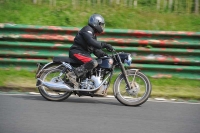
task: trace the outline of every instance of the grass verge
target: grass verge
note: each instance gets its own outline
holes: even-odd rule
[[[181,99],[194,100],[200,100],[200,82],[199,80],[189,79],[183,79],[174,77],[170,78],[156,78],[149,77],[150,80],[152,85],[152,91],[151,96],[152,98],[156,97],[171,98]],[[25,92],[36,91],[37,93],[37,89],[35,86],[36,79],[35,78],[35,73],[26,70],[22,70],[18,71],[14,69],[10,69],[4,70],[6,69],[0,69],[0,91],[14,91]],[[112,80],[110,86],[108,90],[108,94],[113,94],[112,88],[116,75],[115,75]]]

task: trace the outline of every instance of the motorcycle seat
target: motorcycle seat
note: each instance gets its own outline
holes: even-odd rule
[[[74,64],[84,64],[79,62],[78,62],[69,57],[61,56],[55,56],[57,57],[53,57],[53,62],[56,63],[64,62]],[[97,59],[98,64],[102,64],[102,59]]]
[[[80,64],[80,63],[76,61],[71,58],[63,56],[55,56],[57,57],[53,57],[53,62],[58,63],[63,62],[75,64]]]

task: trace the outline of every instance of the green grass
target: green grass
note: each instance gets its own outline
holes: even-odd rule
[[[2,89],[4,91],[16,90],[19,91],[29,91],[29,89],[36,91],[34,90],[36,90],[35,83],[35,73],[25,70],[21,70],[19,71],[12,68],[8,69],[0,69],[0,89]],[[4,89],[6,88],[10,88],[8,90]]]
[[[153,90],[152,92],[152,96],[168,97],[168,98],[172,97],[179,98],[200,99],[200,81],[198,80],[187,79],[173,78],[166,78],[156,79],[150,78],[150,79],[152,83]]]
[[[94,13],[100,13],[105,18],[106,22],[106,28],[125,29],[148,30],[156,30],[179,31],[200,31],[200,16],[190,13],[180,12],[171,12],[163,10],[156,10],[156,5],[150,6],[146,5],[140,5],[136,8],[132,7],[127,7],[122,4],[118,5],[109,5],[109,3],[91,5],[86,2],[82,2],[74,7],[71,0],[57,0],[57,6],[49,6],[49,3],[34,4],[30,1],[24,0],[7,0],[7,2],[0,2],[0,9],[4,12],[0,12],[0,23],[13,23],[20,24],[43,25],[70,26],[71,27],[81,27],[86,25],[88,20],[89,16]]]
[[[150,80],[152,85],[152,92],[151,97],[157,97],[186,99],[199,100],[200,100],[200,81],[198,80],[186,79],[174,78],[176,77],[170,78],[156,78],[149,77]],[[17,91],[37,91],[37,89],[35,86],[36,79],[35,78],[35,73],[26,70],[22,70],[18,71],[14,69],[10,69],[4,70],[6,69],[0,69],[0,90],[5,91],[10,91],[10,89]],[[113,80],[112,78],[111,84],[108,90],[108,94],[113,94],[112,88],[116,75],[114,75]],[[2,90],[2,88],[7,88],[7,90],[5,89]]]

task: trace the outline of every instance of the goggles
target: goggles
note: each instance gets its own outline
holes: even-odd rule
[[[99,24],[104,31],[105,25],[105,23],[101,23],[101,21]]]

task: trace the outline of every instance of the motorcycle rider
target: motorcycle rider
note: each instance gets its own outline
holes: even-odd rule
[[[76,68],[75,69],[73,72],[69,72],[68,74],[70,81],[76,85],[78,85],[76,81],[77,78],[90,71],[98,65],[97,61],[91,57],[91,53],[93,53],[95,56],[100,57],[107,55],[107,54],[102,51],[103,48],[105,48],[109,51],[113,51],[113,47],[111,45],[104,42],[97,41],[97,39],[96,34],[99,33],[99,34],[103,32],[105,27],[105,22],[103,17],[99,14],[94,14],[89,18],[88,23],[88,25],[82,28],[77,34],[74,39],[74,43],[73,44],[70,48],[69,53],[69,57],[75,60],[80,63],[82,63],[82,65]]]

